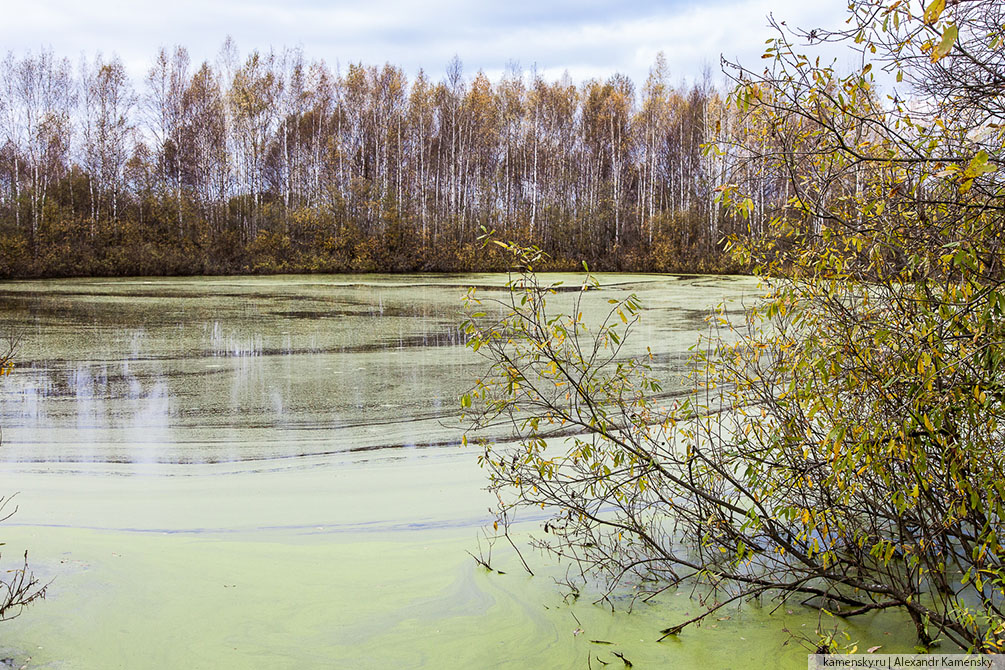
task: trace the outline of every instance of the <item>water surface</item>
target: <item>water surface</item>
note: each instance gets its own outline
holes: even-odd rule
[[[523,574],[512,552],[496,546],[493,563],[506,574],[486,573],[471,559],[490,504],[473,451],[459,446],[458,399],[483,365],[461,342],[461,294],[472,284],[485,296],[502,297],[503,275],[467,275],[65,280],[0,284],[0,305],[6,324],[21,337],[17,372],[0,386],[0,493],[17,492],[18,513],[1,527],[7,565],[26,547],[37,573],[53,581],[49,598],[4,627],[0,652],[33,668],[572,668],[601,667],[597,659],[625,667],[612,653],[619,650],[638,667],[732,668],[738,643],[754,665],[804,667],[805,653],[782,628],[802,632],[818,624],[806,611],[752,607],[675,640],[656,643],[657,631],[698,606],[680,592],[627,614],[579,602],[567,605],[553,579],[565,569],[533,554],[538,576]],[[628,352],[651,348],[669,394],[678,389],[685,358],[713,304],[754,299],[754,283],[744,278],[601,275],[602,291],[586,296],[588,311],[597,315],[608,300],[636,292],[646,306],[642,321]],[[891,650],[903,631],[891,618],[862,621],[861,635]],[[531,519],[518,528],[522,535],[535,531]],[[574,285],[578,276],[551,277]]]

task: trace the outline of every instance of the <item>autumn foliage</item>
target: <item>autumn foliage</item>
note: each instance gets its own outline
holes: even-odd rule
[[[117,58],[84,58],[77,67],[49,52],[9,54],[0,64],[0,276],[46,276],[270,272],[443,271],[504,269],[506,261],[496,254],[482,254],[476,239],[482,226],[549,251],[551,268],[571,268],[588,258],[598,269],[715,271],[737,267],[722,252],[722,236],[734,229],[736,219],[716,205],[714,187],[726,177],[742,180],[755,175],[720,155],[704,153],[701,145],[741,130],[708,80],[674,87],[662,55],[641,87],[622,75],[575,84],[567,77],[554,81],[513,69],[493,83],[481,72],[467,78],[456,59],[438,82],[420,71],[410,82],[400,67],[354,64],[338,72],[296,50],[240,55],[228,40],[215,63],[192,64],[184,48],[158,51],[143,82],[132,82]]]
[[[578,300],[570,307],[533,270],[540,251],[509,244],[521,267],[506,298],[470,296],[469,337],[489,365],[461,404],[473,408],[471,438],[504,421],[519,435],[518,444],[482,441],[482,459],[505,520],[522,508],[551,513],[536,544],[575,564],[583,586],[600,586],[602,599],[629,592],[637,599],[685,586],[704,607],[661,631],[675,636],[726,607],[770,603],[814,608],[837,624],[807,636],[813,650],[855,649],[854,640],[840,635],[841,622],[877,611],[895,611],[914,624],[919,645],[928,648],[944,642],[975,652],[1000,653],[1005,647],[1005,193],[1001,167],[1005,151],[1004,7],[996,1],[930,2],[923,8],[897,0],[857,0],[845,30],[794,33],[781,24],[765,52],[766,69],[730,68],[736,86],[729,100],[748,133],[721,141],[712,150],[744,161],[761,179],[720,184],[721,200],[750,223],[730,238],[730,247],[762,277],[762,298],[756,306],[713,314],[708,335],[695,348],[687,394],[668,399],[645,359],[630,360],[619,353],[642,309],[635,298],[611,299],[611,313],[600,324],[584,322]],[[806,41],[842,43],[856,50],[862,66],[848,75],[802,52]],[[897,85],[892,93],[881,94],[876,72]],[[601,287],[589,277],[583,289]]]

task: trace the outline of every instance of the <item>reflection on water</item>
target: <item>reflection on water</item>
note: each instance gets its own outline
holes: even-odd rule
[[[9,461],[157,463],[208,463],[456,443],[456,399],[479,369],[480,362],[462,347],[460,298],[466,285],[476,284],[498,296],[503,276],[424,278],[395,277],[340,277],[197,278],[144,280],[81,280],[7,283],[0,290],[0,308],[8,325],[22,335],[18,372],[0,391],[0,424],[5,428],[0,459]],[[722,278],[610,277],[605,295],[590,299],[602,306],[611,295],[637,291],[650,312],[636,346],[651,345],[666,373],[673,375],[709,307],[749,284]],[[575,287],[578,278],[570,275],[565,283]]]
[[[3,388],[0,421],[6,431],[0,458],[13,461],[212,462],[427,444],[447,440],[439,421],[452,417],[464,372],[462,340],[458,329],[460,289],[455,285],[411,288],[380,284],[348,286],[324,282],[252,279],[217,289],[220,280],[194,280],[22,283],[1,293],[5,319],[24,334],[17,375]]]
[[[462,277],[299,277],[11,282],[0,285],[0,312],[23,336],[16,373],[0,386],[0,496],[18,491],[19,512],[0,527],[5,559],[30,548],[32,566],[45,580],[54,579],[47,599],[4,627],[0,656],[25,665],[79,670],[190,668],[543,668],[626,667],[614,650],[641,667],[734,668],[737,632],[752,667],[805,667],[805,655],[779,629],[816,625],[814,615],[774,616],[753,606],[726,616],[736,625],[657,643],[658,631],[694,607],[682,594],[667,593],[662,602],[617,615],[589,604],[590,597],[568,606],[555,586],[567,566],[542,566],[534,579],[523,574],[515,555],[503,546],[492,560],[507,575],[481,572],[469,557],[491,501],[472,450],[456,448],[458,397],[483,364],[463,346],[457,327],[464,285],[476,284],[497,297],[505,277],[474,275]],[[630,290],[639,293],[646,310],[640,332],[628,342],[634,354],[651,347],[669,392],[708,308],[753,286],[744,279],[601,276],[605,291],[585,293],[587,318]],[[521,536],[537,527],[531,515],[513,531]]]

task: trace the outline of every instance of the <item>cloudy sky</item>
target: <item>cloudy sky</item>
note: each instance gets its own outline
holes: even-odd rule
[[[494,79],[513,61],[527,70],[535,67],[551,79],[567,71],[577,81],[623,72],[641,84],[657,52],[665,52],[674,79],[694,79],[706,66],[717,74],[720,54],[755,65],[769,33],[766,26],[768,12],[795,27],[840,26],[845,16],[845,0],[710,0],[706,2],[625,0],[618,2],[591,0],[511,0],[505,3],[482,0],[369,0],[350,2],[335,0],[68,0],[4,0],[6,21],[0,24],[0,46],[19,54],[44,47],[75,59],[82,53],[117,54],[137,80],[146,72],[158,46],[186,45],[194,61],[214,60],[227,34],[233,37],[242,55],[254,50],[301,46],[309,59],[324,59],[332,66],[354,62],[379,65],[387,61],[402,66],[411,77],[421,66],[435,79],[441,78],[447,62],[456,54],[462,60],[466,76],[482,69]]]

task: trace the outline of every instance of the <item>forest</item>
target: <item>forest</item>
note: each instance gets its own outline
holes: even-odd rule
[[[84,56],[76,64],[49,51],[7,55],[0,63],[0,277],[14,277],[309,272],[396,272],[506,269],[506,256],[477,242],[482,228],[547,251],[552,269],[578,268],[584,259],[597,269],[700,272],[744,270],[723,253],[722,239],[746,224],[716,204],[716,185],[765,179],[743,153],[702,148],[748,132],[742,115],[727,106],[707,75],[697,82],[675,84],[661,53],[640,88],[623,74],[576,84],[567,75],[551,82],[512,63],[497,83],[480,72],[469,78],[456,57],[438,82],[420,70],[410,82],[401,67],[354,64],[333,69],[293,48],[241,56],[228,38],[215,62],[193,63],[185,47],[159,48],[143,81],[133,82],[118,57]],[[772,194],[766,182],[751,206],[763,209]]]

